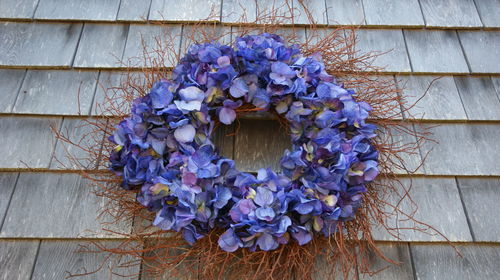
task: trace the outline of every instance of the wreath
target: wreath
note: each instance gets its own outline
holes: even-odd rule
[[[156,82],[147,95],[134,99],[130,115],[118,124],[109,140],[116,145],[109,158],[111,170],[122,178],[122,188],[139,190],[136,201],[157,215],[152,224],[161,229],[181,232],[184,239],[192,245],[213,230],[222,232],[217,243],[225,252],[233,252],[239,249],[270,251],[289,243],[307,244],[317,235],[329,236],[342,229],[340,222],[355,219],[356,211],[362,203],[362,194],[367,192],[367,184],[373,181],[378,174],[378,152],[372,142],[377,127],[365,121],[372,109],[368,103],[356,100],[354,91],[346,88],[327,73],[320,54],[302,55],[297,45],[288,46],[278,35],[265,33],[237,38],[233,47],[216,43],[193,44],[174,70],[171,80],[162,79]],[[289,126],[292,148],[285,151],[280,161],[281,171],[277,173],[268,168],[259,170],[256,175],[238,170],[233,160],[219,155],[211,136],[218,125],[229,125],[235,121],[238,111],[248,109],[275,112]]]

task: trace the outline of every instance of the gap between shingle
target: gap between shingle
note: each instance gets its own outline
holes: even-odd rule
[[[465,205],[461,188],[460,189],[460,184],[457,177],[455,175],[455,180],[456,186],[458,190],[459,195],[464,212],[469,229],[473,242],[476,242],[476,239],[473,228],[471,224],[469,216],[468,211]]]

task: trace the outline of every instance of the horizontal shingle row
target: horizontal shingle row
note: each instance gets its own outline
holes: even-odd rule
[[[5,22],[0,24],[0,40],[5,43],[1,46],[0,59],[0,67],[87,68],[124,68],[128,66],[135,68],[151,65],[142,61],[143,43],[151,52],[160,47],[172,49],[168,53],[177,52],[181,45],[181,25],[127,24],[105,24],[31,23]],[[374,60],[374,66],[385,67],[382,71],[394,73],[398,72],[433,73],[500,73],[500,64],[496,63],[500,46],[500,31],[452,31],[440,30],[362,29],[357,34],[359,41],[357,48],[361,53],[375,51],[385,53]],[[174,62],[168,60],[163,62],[164,67],[172,67]],[[159,47],[154,37],[159,35],[163,42]],[[187,38],[182,46],[187,47]],[[158,58],[153,51],[152,58]],[[306,30],[311,37],[313,33]],[[95,50],[98,45],[99,51]]]
[[[48,0],[1,0],[0,18],[7,19],[30,20],[105,21],[124,21],[136,22],[154,21],[177,22],[214,21],[225,23],[255,22],[256,18],[260,19],[259,23],[266,23],[266,18],[274,10],[283,15],[294,16],[293,22],[290,18],[282,18],[281,24],[310,24],[308,16],[303,7],[305,6],[318,25],[350,25],[428,27],[447,28],[453,27],[462,28],[500,28],[500,23],[496,15],[500,10],[500,6],[498,0],[408,0],[400,1],[378,0],[358,0],[350,1],[328,0],[257,0],[244,1],[240,0],[216,0],[204,1],[198,0],[176,1],[148,0],[122,0],[108,0],[104,1],[98,0],[81,1],[75,0],[56,2]]]

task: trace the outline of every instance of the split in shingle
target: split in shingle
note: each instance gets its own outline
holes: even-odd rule
[[[40,280],[65,279],[69,277],[67,276],[96,272],[84,277],[77,277],[88,279],[113,279],[136,278],[140,269],[139,265],[133,265],[137,260],[129,256],[121,257],[117,255],[108,258],[108,254],[104,253],[99,253],[99,248],[87,241],[42,240],[31,280]],[[114,248],[119,247],[122,241],[102,241],[100,245],[109,248]]]
[[[470,178],[464,177],[462,178],[458,178],[458,182],[462,195],[463,200],[473,234],[476,242],[500,242],[500,217],[495,210],[498,206],[498,201],[500,201],[500,178]]]
[[[31,275],[36,259],[39,242],[38,240],[0,240],[0,279],[7,280],[26,280],[30,279]]]
[[[83,1],[79,0],[66,0],[62,2],[50,0],[39,0],[39,2],[34,17],[36,19],[46,19],[69,20],[79,20],[102,21],[115,21],[120,3],[120,0],[87,0]]]
[[[428,154],[427,158],[424,163],[426,174],[439,175],[483,175],[487,176],[492,175],[500,175],[500,170],[498,167],[498,159],[500,156],[500,143],[498,140],[500,133],[500,126],[495,124],[442,124],[439,126],[434,126],[430,131],[434,134],[430,137],[438,142],[436,143],[429,141],[422,146],[422,155]]]
[[[152,0],[149,16],[149,20],[156,21],[171,21],[175,22],[186,21],[190,22],[205,21],[220,21],[221,5],[221,0],[208,0],[204,1],[194,0],[174,1]]]
[[[500,120],[500,101],[497,95],[497,93],[490,77],[457,76],[454,78],[469,120]]]
[[[5,22],[0,24],[0,42],[2,42],[0,49],[0,66],[7,66],[16,67],[23,66],[48,67],[70,67],[73,59],[82,28],[82,24],[70,24],[32,23]]]
[[[33,16],[39,0],[0,0],[0,18],[17,19],[31,19]]]
[[[36,114],[59,115],[88,115],[94,95],[97,81],[97,72],[93,71],[53,70],[28,70],[22,86],[13,109],[14,113]]]
[[[368,274],[361,274],[360,270],[360,279],[365,280],[414,280],[411,264],[411,258],[409,252],[408,245],[405,243],[382,243],[377,245],[377,247],[384,256],[398,263],[400,265],[395,265],[387,262],[374,252],[370,256],[369,261],[370,267],[370,271],[375,272],[379,272],[370,277]]]
[[[426,23],[427,26],[432,27],[482,27],[482,24],[478,14],[473,0],[420,0],[420,2]]]
[[[365,16],[363,10],[363,4],[361,0],[346,1],[344,0],[326,0],[328,20],[329,25],[363,25],[365,22]]]
[[[17,97],[20,88],[26,73],[26,70],[22,69],[0,69],[0,113],[10,113],[13,107]]]
[[[467,118],[463,105],[452,76],[438,77],[440,76],[398,76],[399,84],[404,90],[403,95],[408,102],[408,106],[412,106],[409,111],[404,113],[406,118],[410,118],[432,120],[466,120]]]
[[[127,37],[129,26],[124,24],[115,24],[111,25],[107,24],[86,24],[84,27],[83,32],[76,55],[74,67],[85,68],[114,68],[123,66],[121,61]]]
[[[5,173],[0,173],[0,226],[1,228],[12,194],[18,177],[18,173],[12,172],[3,172]]]
[[[500,73],[500,65],[499,61],[500,53],[500,31],[459,31],[458,33],[468,62],[472,73]]]
[[[410,72],[411,70],[402,31],[399,29],[388,29],[376,30],[362,29],[357,32],[358,43],[357,43],[356,47],[361,53],[378,52],[380,55],[374,58],[373,66],[382,67],[385,72]]]
[[[104,227],[118,232],[129,233],[131,228],[129,224],[111,225],[103,226],[100,222],[105,221],[97,218],[107,201],[106,199],[95,195],[89,181],[82,178],[80,174],[68,173],[21,173],[18,180],[0,235],[2,237],[57,238],[100,237],[118,237],[119,235],[100,230]]]
[[[500,0],[475,0],[475,3],[480,16],[481,20],[485,27],[490,28],[495,28],[500,27]]]
[[[459,42],[458,37],[455,31],[448,31],[412,30],[404,30],[409,55],[412,66],[414,72],[437,73],[468,73],[469,70]]]
[[[252,23],[256,21],[257,9],[257,2],[253,0],[224,0],[222,3],[222,22],[227,23]]]
[[[363,4],[367,25],[373,25],[382,26],[386,25],[391,26],[423,26],[424,22],[418,0],[400,0],[396,1],[388,0],[363,0]]]
[[[411,251],[417,279],[500,279],[500,246],[496,244],[482,245],[475,244],[459,245],[455,248],[447,244],[438,245],[416,244],[411,244]]]
[[[150,7],[151,3],[151,0],[121,0],[120,6],[117,18],[118,21],[136,21],[140,22],[147,21]]]
[[[56,141],[53,133],[51,127],[59,128],[61,122],[61,118],[57,118],[45,117],[41,118],[37,117],[0,117],[0,145],[6,147],[3,154],[0,158],[0,168],[47,168],[49,164]]]
[[[173,67],[175,62],[175,54],[179,49],[181,38],[181,25],[147,25],[131,24],[128,35],[126,46],[123,55],[123,62],[130,67],[135,67],[152,66],[152,62],[153,59],[159,63],[164,67]]]

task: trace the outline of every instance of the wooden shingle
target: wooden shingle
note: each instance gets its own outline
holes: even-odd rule
[[[78,41],[82,28],[82,24],[69,24],[31,23],[5,22],[0,24],[0,42],[2,42],[0,49],[0,66],[21,67],[19,66],[54,67],[70,67],[74,56]]]
[[[0,240],[0,279],[5,280],[31,280],[31,274],[35,261],[39,244],[39,240],[28,241],[30,240]]]
[[[459,31],[458,33],[468,62],[472,73],[500,73],[500,65],[497,60],[500,56],[500,31]]]
[[[52,118],[46,117],[42,118],[34,117],[10,117],[0,117],[0,144],[4,147],[8,147],[0,159],[0,168],[47,168],[54,149],[55,142],[55,138],[50,128],[51,126],[58,128],[61,122],[61,118]]]
[[[150,7],[152,0],[121,0],[119,11],[117,17],[117,21],[133,21],[142,22],[147,21]]]
[[[498,159],[500,156],[500,143],[497,139],[500,134],[500,126],[495,124],[441,124],[440,126],[436,126],[431,129],[433,134],[431,138],[439,143],[434,143],[429,141],[424,143],[421,150],[422,154],[428,154],[426,161],[424,163],[426,174],[441,175],[500,175],[500,170],[498,167]]]
[[[397,84],[404,86],[405,89],[403,94],[409,104],[415,104],[408,112],[404,112],[406,118],[410,118],[432,120],[466,120],[467,117],[454,81],[452,76],[441,77],[437,76],[400,76],[397,78],[401,81]]]
[[[500,102],[495,88],[490,77],[481,77],[457,76],[454,78],[469,120],[500,120]]]
[[[500,178],[458,178],[459,187],[462,193],[462,197],[474,237],[476,242],[500,242],[500,216],[495,212],[500,198]]]
[[[468,73],[469,71],[457,35],[455,31],[404,30],[408,50],[413,72],[438,73]]]
[[[257,11],[257,6],[256,1],[236,0],[224,0],[222,3],[222,22],[227,23],[251,23],[256,21]]]
[[[473,0],[420,0],[420,2],[426,23],[427,26],[432,27],[482,27],[482,24],[478,14]]]
[[[272,23],[287,24],[292,24],[293,22],[292,20],[293,4],[292,0],[256,0],[257,6],[257,17],[260,24]]]
[[[88,182],[82,179],[79,174],[49,173],[22,173],[19,177],[0,235],[2,237],[55,238],[102,237],[116,237],[116,235],[102,231],[103,226],[97,218],[99,211],[105,204],[106,200],[93,194]],[[130,225],[115,225],[104,226],[120,232],[130,232]]]
[[[411,264],[411,260],[407,243],[383,243],[377,245],[378,248],[384,256],[399,263],[400,265],[391,264],[385,261],[373,252],[370,256],[370,271],[380,271],[371,277],[367,274],[362,274],[361,270],[359,279],[366,280],[413,280],[413,274]]]
[[[28,70],[22,86],[13,109],[13,113],[39,114],[56,115],[89,115],[90,109],[94,95],[97,81],[97,72],[93,71],[53,70]]]
[[[424,22],[418,0],[401,0],[397,1],[385,0],[363,0],[363,4],[367,25],[371,25],[382,26],[386,25],[395,26],[423,26]]]
[[[10,172],[6,172],[4,173],[0,173],[0,228],[3,222],[13,191],[18,177],[18,173]]]
[[[115,21],[120,3],[120,0],[87,0],[83,1],[77,0],[67,0],[63,2],[48,0],[39,0],[39,2],[34,17],[36,19],[46,19],[69,20],[79,20],[102,21]]]
[[[309,15],[313,19],[315,24],[324,25],[328,24],[325,0],[293,0],[292,3],[294,19],[294,23],[297,24],[308,25],[312,23]]]
[[[39,0],[0,0],[0,18],[17,19],[31,19],[33,16]]]
[[[0,113],[10,113],[13,107],[17,97],[20,88],[26,73],[26,70],[22,69],[0,69]]]
[[[455,248],[447,244],[439,245],[428,245],[410,244],[415,271],[416,280],[425,279],[455,279],[459,280],[472,279],[500,279],[500,272],[500,246],[496,245],[456,245],[463,257],[459,256]]]
[[[118,89],[129,77],[127,72],[115,71],[101,71],[95,94],[94,103],[91,110],[91,115],[116,115],[118,114],[117,110],[124,112],[129,112],[130,108],[130,103],[124,97],[124,92]],[[140,73],[130,72],[130,78],[137,82],[138,85],[143,79]]]
[[[346,1],[342,0],[326,0],[328,20],[329,25],[363,25],[365,22],[365,17],[363,9],[363,4],[361,0]]]
[[[74,67],[83,68],[87,67],[92,68],[114,68],[122,66],[121,61],[127,37],[129,26],[120,24],[107,25],[103,24],[86,24],[84,27],[82,37],[79,44],[75,59]]]
[[[500,17],[498,16],[500,13],[500,0],[478,0],[474,2],[479,13],[481,20],[485,27],[489,28],[492,27],[500,27]]]
[[[221,5],[222,0],[209,0],[201,2],[197,0],[174,1],[152,0],[149,16],[149,20],[156,21],[171,21],[175,22],[186,21],[190,22],[205,21],[220,21]]]

